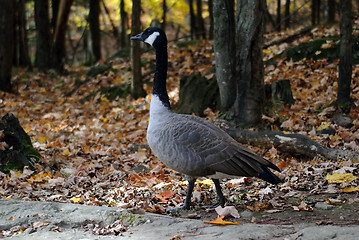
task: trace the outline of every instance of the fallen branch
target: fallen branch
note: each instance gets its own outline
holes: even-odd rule
[[[259,147],[267,148],[271,148],[273,146],[280,151],[288,153],[294,156],[304,156],[312,158],[319,155],[329,160],[336,160],[343,159],[359,161],[359,152],[356,152],[348,150],[334,149],[326,147],[312,140],[308,137],[300,134],[286,134],[282,132],[276,131],[253,132],[253,131],[237,129],[230,125],[227,121],[223,120],[217,120],[217,122],[220,122],[219,126],[239,142],[243,144],[247,144]]]
[[[295,33],[284,38],[278,40],[272,41],[264,45],[263,48],[265,49],[269,47],[274,45],[278,45],[284,43],[293,42],[295,39],[311,33],[311,30],[314,28],[311,26],[307,27],[306,27]]]

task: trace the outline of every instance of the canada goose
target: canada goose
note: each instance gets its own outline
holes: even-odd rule
[[[131,37],[131,40],[140,40],[147,43],[155,48],[156,54],[156,70],[154,78],[154,83],[150,107],[150,118],[147,133],[148,144],[153,152],[166,166],[186,175],[189,181],[186,198],[181,209],[189,209],[191,205],[191,197],[195,182],[197,177],[208,177],[212,178],[216,189],[218,202],[211,207],[215,207],[220,205],[223,207],[225,203],[225,198],[222,193],[219,179],[229,177],[245,176],[252,177],[257,177],[274,184],[280,183],[280,179],[267,168],[271,168],[280,171],[278,167],[240,144],[224,131],[205,120],[192,115],[177,114],[172,112],[166,88],[167,65],[168,61],[167,50],[167,39],[166,35],[162,29],[155,27],[149,27],[143,32],[135,36]]]

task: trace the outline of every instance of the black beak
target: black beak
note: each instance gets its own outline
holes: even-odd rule
[[[131,40],[139,40],[143,41],[142,34],[143,36],[143,32],[135,36],[133,36],[129,39]]]

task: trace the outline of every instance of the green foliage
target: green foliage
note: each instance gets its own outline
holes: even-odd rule
[[[116,99],[117,97],[121,98],[125,98],[127,96],[131,93],[131,85],[129,84],[120,84],[122,85],[101,88],[95,92],[92,93],[86,96],[83,100],[84,101],[88,101],[89,99],[94,97],[99,94],[104,97],[110,101],[112,101]]]

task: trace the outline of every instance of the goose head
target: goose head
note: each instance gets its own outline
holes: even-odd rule
[[[150,27],[146,29],[146,30],[139,34],[130,38],[132,40],[139,40],[144,42],[147,43],[152,46],[156,49],[158,49],[165,46],[166,48],[167,46],[167,39],[166,35],[162,29],[157,27]]]

